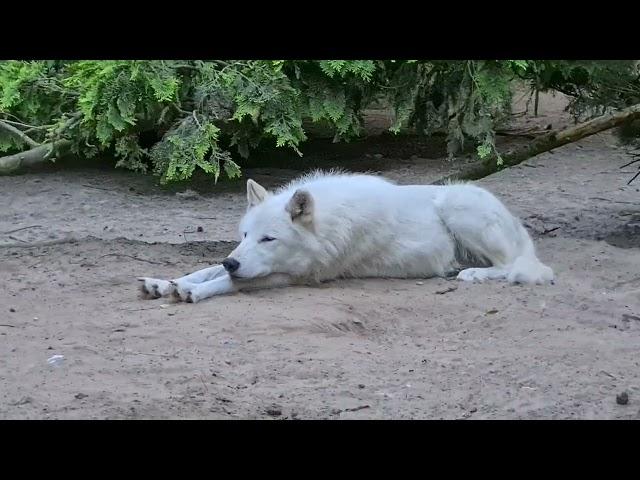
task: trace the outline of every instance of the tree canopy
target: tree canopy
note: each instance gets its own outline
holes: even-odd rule
[[[200,168],[216,181],[220,176],[239,177],[242,160],[260,145],[270,143],[302,153],[306,138],[305,121],[330,127],[336,141],[348,141],[362,134],[363,112],[373,102],[383,102],[395,112],[391,131],[397,134],[407,131],[428,135],[440,130],[447,134],[448,153],[454,155],[471,144],[480,158],[502,159],[494,144],[496,127],[509,116],[514,85],[525,82],[533,92],[556,90],[572,97],[570,108],[576,118],[601,114],[611,109],[620,109],[640,102],[640,83],[636,61],[443,60],[247,60],[177,61],[102,60],[94,61],[0,61],[0,152],[12,161],[0,162],[0,170],[11,171],[29,158],[35,161],[51,159],[68,152],[86,158],[109,152],[119,160],[116,166],[159,176],[162,183],[188,179]]]

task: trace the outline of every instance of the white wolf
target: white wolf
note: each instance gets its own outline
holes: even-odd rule
[[[170,295],[185,302],[197,302],[206,298],[239,290],[314,283],[349,277],[423,278],[452,275],[459,271],[457,278],[466,281],[482,281],[488,279],[505,279],[512,283],[544,283],[553,281],[553,270],[538,260],[532,240],[519,220],[490,192],[470,184],[453,184],[441,186],[418,185],[398,186],[380,177],[336,172],[318,172],[305,176],[271,194],[251,179],[247,184],[248,210],[240,223],[240,244],[222,263],[174,280],[163,280],[143,277],[141,289],[145,296],[153,298]]]

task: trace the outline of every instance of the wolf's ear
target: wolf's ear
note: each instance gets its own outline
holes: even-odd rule
[[[308,228],[312,226],[314,205],[313,198],[309,192],[304,190],[296,190],[295,192],[287,204],[286,211],[290,214],[293,221],[298,222]]]
[[[251,208],[263,202],[268,195],[269,195],[266,189],[253,180],[249,179],[247,182],[247,196],[248,208]]]

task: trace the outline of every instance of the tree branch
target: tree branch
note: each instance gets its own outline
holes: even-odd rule
[[[2,120],[0,120],[0,127],[10,132],[19,137],[26,143],[31,147],[34,148],[40,145],[40,144],[36,142],[23,132],[17,128]]]
[[[6,118],[3,118],[2,121],[9,124],[15,126],[28,128],[24,131],[26,132],[32,130],[45,129],[50,127],[54,125],[51,125],[35,126],[27,124],[23,122],[10,120]],[[11,115],[5,112],[0,112],[2,114],[7,115]]]

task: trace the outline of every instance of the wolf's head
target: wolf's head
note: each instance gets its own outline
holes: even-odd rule
[[[283,273],[295,276],[305,275],[313,258],[309,251],[317,244],[314,233],[314,200],[310,193],[302,188],[292,192],[285,192],[273,195],[253,180],[247,180],[247,211],[240,223],[239,230],[241,243],[223,262],[224,267],[234,279],[242,280],[263,277],[276,273]]]

